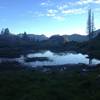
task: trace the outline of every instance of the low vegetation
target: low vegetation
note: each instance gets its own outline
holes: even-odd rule
[[[11,63],[13,64],[9,63],[10,64],[4,63],[0,64],[0,96],[0,100],[100,100],[100,69],[99,64],[97,67],[93,67],[87,70],[80,70],[79,67],[76,66],[76,68],[67,70],[55,70],[51,69],[51,71],[47,72],[45,72],[33,69],[25,69],[24,67],[20,67],[19,63],[18,65],[17,68],[15,62]],[[5,65],[8,65],[9,69],[13,67],[13,70],[8,70],[7,66]],[[2,70],[1,66],[5,68],[5,70],[1,71]],[[19,69],[18,67],[19,65]]]
[[[37,69],[31,68],[27,66],[22,65],[17,62],[3,62],[1,63],[0,64],[0,100],[100,100],[100,65],[95,66],[79,65],[72,65],[52,66],[45,66],[42,68],[37,67]],[[9,34],[8,30],[5,35],[4,33],[0,35],[0,57],[19,57],[21,53],[22,54],[27,53],[28,50],[34,50],[36,51],[40,49],[48,49],[52,50],[56,52],[62,50],[60,51],[72,50],[84,52],[89,54],[94,57],[99,58],[100,56],[100,43],[99,45],[100,40],[100,36],[98,36],[94,39],[90,41],[81,43],[71,42],[65,42],[67,43],[59,42],[53,43],[52,41],[46,42],[47,41],[40,42],[36,42],[33,40],[29,40],[27,37],[26,33],[24,33],[22,38]],[[42,61],[49,60],[48,58],[44,57],[41,58],[37,57],[35,58],[28,58],[27,57],[26,62],[37,61]],[[91,50],[89,47],[90,44]]]
[[[22,70],[27,68],[28,70],[28,67],[26,66],[21,65],[19,62],[15,61],[2,61],[0,64],[0,72],[9,71],[15,71]]]

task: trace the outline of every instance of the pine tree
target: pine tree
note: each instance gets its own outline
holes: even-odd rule
[[[94,14],[91,10],[90,8],[88,11],[88,15],[87,28],[89,40],[91,40],[93,38],[94,34]],[[88,53],[90,53],[89,56],[91,54],[92,46],[91,42],[88,46]],[[89,60],[89,64],[92,64],[92,60],[90,56]]]
[[[91,10],[90,8],[88,11],[88,17],[87,28],[89,39],[90,41],[93,37],[94,29],[94,14]]]
[[[10,32],[8,28],[4,28],[6,29],[2,28],[1,33],[1,35],[6,35],[4,36],[10,35]]]

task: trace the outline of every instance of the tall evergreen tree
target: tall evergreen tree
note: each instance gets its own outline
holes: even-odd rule
[[[94,32],[94,14],[91,10],[90,8],[88,11],[88,15],[87,28],[89,40],[91,40],[93,38]],[[92,44],[90,42],[88,51],[91,55],[92,48]],[[92,60],[90,56],[89,60],[89,64],[92,64]]]
[[[10,34],[10,32],[8,28],[4,28],[6,29],[2,28],[1,33],[1,35],[5,35],[6,36]]]
[[[94,13],[92,11],[92,32],[93,34],[95,29],[94,22]]]
[[[88,11],[88,17],[87,28],[89,39],[90,41],[92,39],[94,31],[94,14],[91,10],[90,8]]]
[[[4,33],[4,28],[2,28],[1,33],[2,36]]]
[[[28,36],[26,32],[24,32],[23,35],[22,39],[23,37],[23,40],[28,40]]]

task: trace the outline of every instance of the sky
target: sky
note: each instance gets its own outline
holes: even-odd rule
[[[47,36],[50,36],[56,34],[61,34],[59,35],[68,34],[73,34],[75,33],[85,35],[87,31],[86,32],[87,23],[88,9],[91,8],[94,13],[94,16],[95,28],[98,29],[100,28],[100,0],[0,0],[0,30],[3,28],[9,28],[10,31],[15,34],[22,33],[25,31],[25,32],[35,34],[43,34]]]

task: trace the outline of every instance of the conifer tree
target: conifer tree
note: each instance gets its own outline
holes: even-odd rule
[[[90,8],[88,11],[88,17],[87,28],[89,39],[90,41],[93,37],[94,29],[94,14],[91,10]]]

